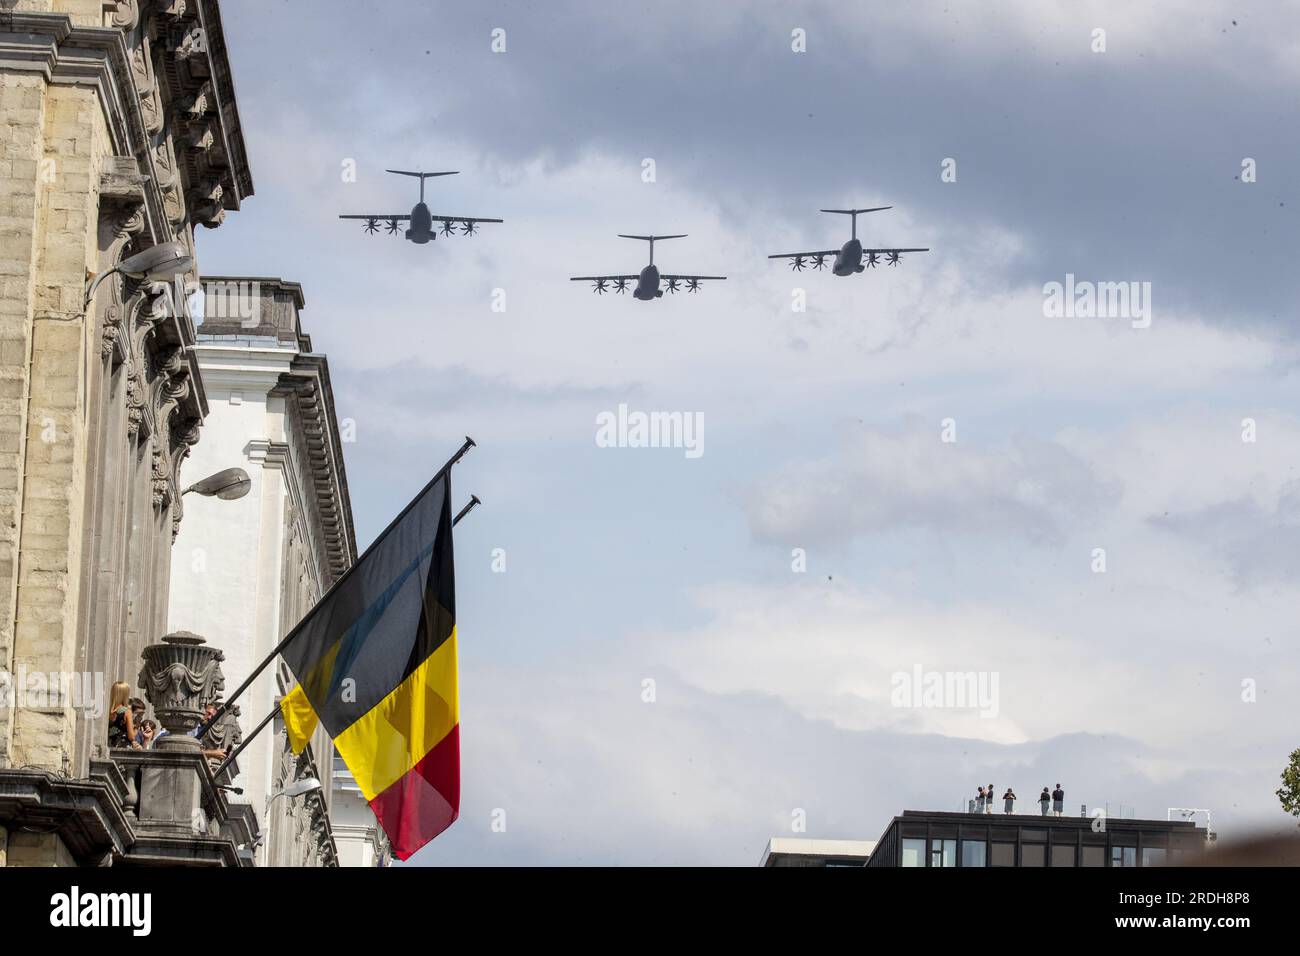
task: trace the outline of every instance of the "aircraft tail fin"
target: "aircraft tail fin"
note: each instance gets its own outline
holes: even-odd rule
[[[654,263],[654,244],[656,240],[662,240],[680,238],[685,238],[687,234],[665,235],[656,236],[652,235],[639,235],[617,234],[623,238],[629,238],[641,240],[649,242],[649,261],[652,266]]]
[[[686,234],[672,235],[638,235],[618,234],[619,237],[637,239],[645,241],[653,241],[669,239],[682,238],[686,237]]]
[[[459,171],[425,172],[387,169],[386,172],[393,174],[419,178],[423,181],[428,178],[442,176],[458,174]]]
[[[394,174],[417,178],[420,180],[420,202],[424,203],[425,183],[428,178],[458,174],[458,171],[425,172],[387,169],[386,172]]]
[[[820,211],[826,213],[830,213],[854,215],[870,212],[887,210],[892,208],[892,206],[886,206],[882,207],[878,207],[855,209],[821,209]]]
[[[856,240],[856,221],[859,214],[889,209],[893,206],[885,206],[857,209],[823,209],[819,211],[827,213],[846,214],[851,216],[852,224],[852,235]]]

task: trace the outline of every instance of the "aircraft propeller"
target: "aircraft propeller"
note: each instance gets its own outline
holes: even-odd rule
[[[700,287],[700,280],[693,278],[687,280],[687,292],[698,292]]]
[[[805,260],[803,256],[794,256],[791,261],[791,266],[794,271],[802,271],[805,266]]]
[[[897,252],[891,252],[887,254],[888,265],[897,266],[901,259],[901,254]]]
[[[397,234],[400,228],[398,219],[390,219],[387,223],[387,234]]]
[[[813,267],[818,270],[824,269],[826,262],[826,255],[817,255],[814,259]]]
[[[378,224],[376,218],[371,218],[366,220],[364,227],[365,232],[368,234],[374,234],[378,232]]]
[[[666,280],[666,290],[671,294],[675,294],[679,288],[679,280],[675,278],[670,278]]]
[[[455,220],[447,219],[442,222],[440,232],[445,236],[452,236],[455,232]]]
[[[627,292],[627,279],[615,279],[615,289],[618,293],[623,294]]]
[[[866,265],[873,268],[877,265],[879,258],[878,253],[872,252],[868,254]]]
[[[467,220],[463,222],[462,233],[467,236],[471,236],[475,234],[477,230],[476,224],[473,221]]]

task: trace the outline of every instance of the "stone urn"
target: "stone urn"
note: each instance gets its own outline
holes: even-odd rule
[[[220,667],[225,655],[217,648],[208,646],[204,638],[188,631],[177,631],[163,637],[160,643],[147,646],[142,653],[144,662],[139,681],[159,723],[168,733],[157,742],[156,748],[166,750],[200,750],[200,741],[190,733],[204,721],[203,706],[215,700],[224,689],[224,679]]]

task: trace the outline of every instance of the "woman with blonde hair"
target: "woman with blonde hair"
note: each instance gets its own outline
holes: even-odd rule
[[[108,744],[110,748],[126,748],[141,749],[141,745],[136,740],[136,732],[129,703],[130,695],[130,686],[125,682],[120,681],[113,684],[110,690],[108,734]]]

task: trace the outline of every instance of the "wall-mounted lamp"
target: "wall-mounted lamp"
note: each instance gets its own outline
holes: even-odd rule
[[[182,495],[195,492],[205,497],[216,497],[222,500],[234,500],[244,497],[251,488],[251,479],[244,469],[236,467],[220,471],[184,489]]]
[[[84,305],[88,306],[99,284],[114,274],[122,274],[137,280],[171,280],[190,271],[193,265],[193,260],[182,243],[177,240],[156,245],[124,260],[113,268],[97,275],[88,285]]]

